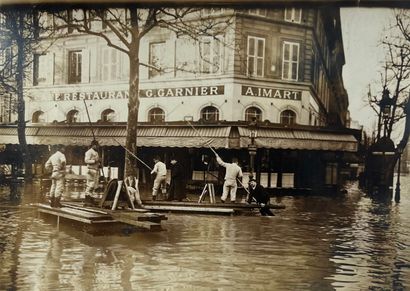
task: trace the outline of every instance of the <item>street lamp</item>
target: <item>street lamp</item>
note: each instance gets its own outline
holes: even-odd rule
[[[379,121],[380,121],[380,117],[382,117],[384,121],[384,136],[388,135],[387,134],[387,128],[388,120],[391,114],[391,108],[393,104],[393,100],[394,99],[390,98],[390,94],[389,90],[385,87],[384,87],[382,95],[382,98],[379,103],[380,111]]]
[[[255,158],[257,151],[257,147],[255,143],[255,139],[257,138],[257,124],[256,120],[253,120],[249,125],[248,127],[249,131],[250,144],[248,145],[248,149],[250,157],[250,178],[251,176],[253,177],[254,170]]]

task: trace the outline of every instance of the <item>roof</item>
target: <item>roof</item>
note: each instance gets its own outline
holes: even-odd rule
[[[221,125],[195,125],[195,128],[183,124],[178,125],[145,125],[137,128],[137,147],[177,147],[200,148],[211,146],[215,148],[247,148],[251,142],[249,129],[245,126]],[[358,143],[356,139],[351,133],[316,129],[284,128],[274,128],[265,127],[258,128],[257,135],[254,141],[256,146],[260,148],[307,150],[339,151],[356,152]],[[93,131],[96,138],[102,146],[112,146],[125,145],[126,124],[107,126],[94,126],[92,131],[89,126],[81,125],[57,125],[30,127],[26,127],[26,138],[28,144],[47,145],[63,144],[74,146],[88,146],[93,139]],[[18,144],[17,127],[0,127],[0,143],[7,144]]]

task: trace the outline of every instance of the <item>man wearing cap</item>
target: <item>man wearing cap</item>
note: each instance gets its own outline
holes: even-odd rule
[[[253,199],[260,207],[259,209],[262,216],[274,216],[269,207],[269,196],[266,192],[263,186],[257,183],[255,178],[251,178],[249,182],[249,192],[248,203],[251,204]]]
[[[219,155],[215,153],[217,162],[220,165],[226,168],[226,172],[224,180],[223,191],[222,197],[221,198],[221,202],[224,203],[228,196],[229,193],[230,195],[230,199],[231,203],[235,203],[236,199],[237,185],[237,179],[242,177],[243,176],[242,171],[238,164],[238,160],[237,158],[233,158],[231,163],[227,163],[222,160],[219,156]]]
[[[153,159],[154,161],[154,168],[152,169],[151,174],[156,174],[156,176],[154,180],[152,192],[152,200],[154,201],[156,200],[158,191],[161,186],[161,191],[165,196],[166,190],[166,178],[167,172],[166,165],[160,160],[159,156],[157,156]]]
[[[85,154],[84,160],[87,165],[88,170],[87,173],[87,178],[85,194],[85,204],[93,204],[94,202],[93,194],[95,194],[95,191],[98,186],[99,174],[100,160],[99,155],[97,150],[99,146],[98,142],[94,139],[91,143],[90,148]]]
[[[185,197],[185,184],[186,184],[184,176],[184,171],[181,164],[178,162],[176,158],[172,158],[170,164],[171,162],[171,179],[170,184],[169,195],[167,201],[171,201],[175,199],[179,201],[182,201]]]
[[[45,164],[45,169],[52,171],[51,178],[52,184],[50,190],[50,207],[62,207],[60,202],[62,194],[64,190],[65,174],[66,168],[66,158],[64,154],[65,150],[65,145],[58,145],[55,153],[49,158]]]

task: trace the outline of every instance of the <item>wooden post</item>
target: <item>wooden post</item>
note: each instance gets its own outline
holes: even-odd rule
[[[112,210],[115,210],[117,206],[121,189],[123,182],[124,181],[120,180],[119,179],[117,188],[113,203],[112,208]]]

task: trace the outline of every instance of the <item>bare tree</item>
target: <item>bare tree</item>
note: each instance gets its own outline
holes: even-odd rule
[[[203,16],[201,8],[139,8],[138,5],[129,4],[125,6],[113,8],[84,8],[56,11],[52,12],[62,23],[58,24],[58,29],[74,30],[78,32],[102,38],[106,41],[107,45],[120,51],[127,55],[129,60],[129,95],[126,143],[125,147],[132,153],[136,154],[137,127],[138,113],[140,101],[139,96],[140,66],[145,66],[154,71],[163,72],[169,69],[154,62],[144,64],[140,60],[140,45],[143,38],[155,29],[161,29],[173,32],[178,36],[182,36],[199,41],[204,36],[208,36],[219,42],[219,36],[229,27],[232,17],[216,18],[209,14]],[[133,155],[126,151],[125,162],[125,176],[137,176],[138,168]],[[175,69],[190,71],[189,65],[185,64]],[[98,22],[102,25],[94,25]]]
[[[399,10],[395,12],[395,20],[388,30],[389,34],[382,40],[382,44],[386,47],[386,60],[384,72],[380,73],[380,82],[382,89],[379,93],[379,97],[371,95],[369,87],[369,92],[368,96],[370,105],[377,114],[379,118],[377,130],[377,139],[379,139],[384,131],[383,136],[391,138],[393,132],[398,125],[400,120],[406,118],[406,106],[408,102],[410,93],[410,84],[409,80],[410,74],[410,12],[403,10]],[[384,107],[385,112],[382,111]]]
[[[0,9],[0,39],[1,43],[0,52],[0,85],[2,92],[12,95],[16,109],[10,105],[9,110],[17,110],[17,119],[18,137],[20,148],[25,166],[25,178],[32,178],[32,160],[28,149],[25,132],[26,127],[25,112],[25,101],[24,84],[30,76],[28,73],[31,68],[32,57],[38,43],[39,23],[39,15],[35,7],[13,7],[7,6]]]

